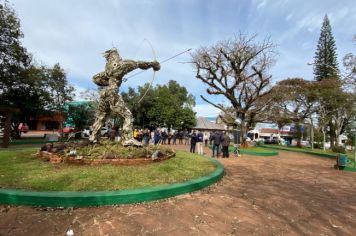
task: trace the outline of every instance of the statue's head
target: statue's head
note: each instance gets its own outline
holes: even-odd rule
[[[118,60],[122,60],[122,59],[119,54],[117,49],[115,48],[111,48],[113,49],[110,49],[104,52],[103,55],[107,61]]]

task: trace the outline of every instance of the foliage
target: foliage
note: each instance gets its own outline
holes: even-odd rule
[[[171,80],[165,85],[158,85],[154,88],[150,88],[145,96],[139,104],[138,102],[144,93],[148,88],[148,83],[142,87],[138,87],[138,93],[133,88],[129,88],[128,92],[123,92],[122,95],[124,100],[128,105],[129,109],[132,111],[134,119],[134,125],[141,127],[149,127],[153,128],[163,126],[170,128],[180,129],[193,127],[195,124],[195,114],[192,109],[195,104],[195,98],[187,92],[186,88],[181,86],[175,81]]]
[[[8,2],[6,0],[4,3],[0,3],[0,74],[0,87],[1,97],[0,101],[1,105],[12,105],[12,96],[26,87],[26,81],[24,77],[25,69],[30,65],[31,58],[24,47],[21,44],[20,40],[23,36],[20,27],[20,22],[14,10],[10,7]]]
[[[118,166],[110,165],[88,166],[82,166],[62,164],[54,165],[40,160],[33,154],[38,150],[35,148],[28,148],[24,149],[14,149],[10,151],[0,151],[0,188],[13,188],[28,189],[42,191],[84,191],[119,190],[146,187],[181,182],[200,177],[208,174],[215,170],[215,166],[206,158],[196,155],[184,152],[177,152],[177,156],[165,161],[148,165],[134,166]]]
[[[315,79],[318,81],[329,78],[338,78],[339,76],[338,62],[337,61],[336,45],[334,37],[332,33],[330,22],[326,14],[321,29],[321,31],[314,59],[315,59],[314,64],[314,71]]]
[[[84,102],[86,103],[78,104],[71,104],[69,103],[67,110],[66,108],[67,117],[67,121],[73,124],[76,129],[77,130],[81,130],[87,126],[89,126],[93,123],[94,119],[94,116],[95,112],[93,104],[90,102]]]
[[[145,147],[124,147],[120,144],[116,142],[104,141],[99,144],[86,146],[82,147],[76,147],[77,155],[86,157],[91,158],[102,158],[109,154],[110,154],[112,158],[146,158],[151,155],[156,151],[158,151],[165,155],[169,155],[175,153],[172,149],[168,147],[159,146],[155,145],[155,146],[150,145]],[[66,152],[69,153],[72,148],[67,148]]]
[[[346,153],[346,149],[344,147],[336,145],[337,146],[332,147],[332,152],[336,153],[340,153],[345,154]]]
[[[212,95],[223,96],[231,103],[227,106],[220,104],[216,104],[201,96],[203,100],[226,113],[232,109],[233,116],[240,121],[241,135],[243,135],[247,132],[247,128],[257,120],[259,115],[270,101],[264,99],[270,92],[270,83],[271,75],[268,74],[268,70],[274,62],[275,47],[268,38],[262,42],[256,42],[256,36],[249,36],[241,34],[231,40],[226,40],[209,47],[203,47],[197,50],[192,56],[192,61],[196,70],[196,78],[200,80],[209,87],[207,89],[208,94]]]
[[[316,87],[315,83],[299,78],[291,78],[284,80],[280,81],[273,87],[272,92],[268,95],[274,98],[272,104],[267,111],[265,115],[268,120],[272,121],[277,124],[280,128],[287,124],[293,123],[303,123],[305,119],[310,117],[315,112],[317,95],[316,92]]]
[[[0,3],[0,48],[0,106],[9,106],[19,108],[21,113],[14,117],[13,122],[15,124],[19,122],[27,122],[32,117],[42,114],[60,110],[65,101],[71,100],[73,88],[68,85],[63,69],[57,63],[52,69],[44,65],[40,66],[35,63],[32,57],[22,45],[21,40],[23,37],[20,27],[20,22],[14,10],[10,7],[8,2]]]
[[[61,67],[59,63],[57,63],[52,67],[54,68],[47,69],[48,76],[47,77],[47,83],[49,90],[50,97],[52,102],[48,107],[49,110],[57,112],[63,112],[65,103],[72,100],[72,99],[74,95],[73,93],[74,89],[70,84],[69,86],[64,69],[62,68]]]

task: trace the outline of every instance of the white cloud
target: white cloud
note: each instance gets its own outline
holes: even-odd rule
[[[267,4],[267,0],[263,0],[261,2],[260,0],[260,4],[259,2],[257,6],[258,9],[262,8]]]

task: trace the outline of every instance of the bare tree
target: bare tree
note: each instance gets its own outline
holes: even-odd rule
[[[220,42],[213,46],[209,47],[203,47],[195,51],[192,55],[194,67],[196,68],[196,78],[200,80],[208,86],[207,93],[211,95],[219,95],[223,96],[229,101],[230,105],[216,104],[201,95],[203,100],[226,113],[234,115],[240,125],[242,135],[246,134],[248,126],[254,123],[258,116],[271,100],[265,100],[261,102],[270,92],[270,81],[272,76],[268,74],[268,70],[275,60],[275,45],[271,42],[269,38],[261,42],[256,42],[256,35],[250,36],[241,34],[232,39]]]

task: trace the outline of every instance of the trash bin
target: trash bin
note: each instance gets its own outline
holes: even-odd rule
[[[340,154],[337,158],[337,165],[339,169],[344,169],[347,165],[347,155],[343,154]]]

